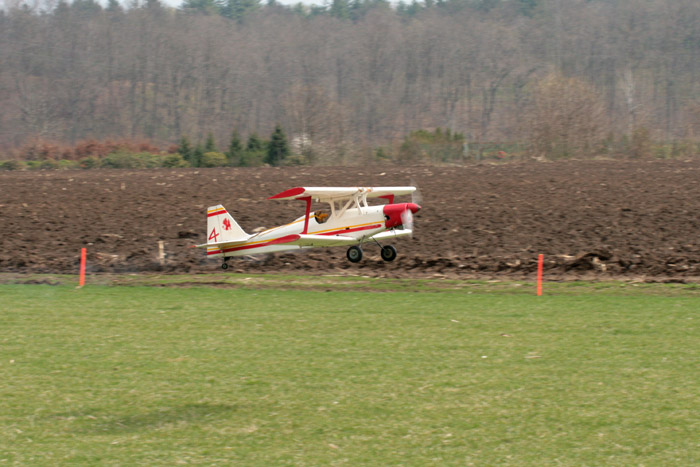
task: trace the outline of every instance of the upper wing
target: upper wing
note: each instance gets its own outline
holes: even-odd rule
[[[407,186],[398,186],[394,187],[297,187],[282,192],[267,199],[290,200],[310,197],[319,201],[323,202],[346,199],[350,198],[354,196],[366,194],[367,198],[379,197],[390,195],[401,195],[413,193],[417,187]]]

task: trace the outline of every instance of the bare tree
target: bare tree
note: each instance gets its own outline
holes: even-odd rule
[[[631,0],[624,2],[593,2],[581,0],[541,0],[524,9],[510,2],[431,2],[395,10],[382,1],[362,6],[349,1],[330,11],[285,8],[279,5],[253,8],[241,19],[169,8],[155,0],[137,2],[124,9],[113,0],[105,10],[94,0],[25,2],[7,2],[0,16],[0,147],[13,147],[31,138],[50,138],[71,142],[85,138],[146,137],[160,143],[174,143],[185,133],[197,141],[211,131],[218,141],[225,141],[234,128],[244,137],[253,133],[269,134],[278,122],[289,127],[285,132],[303,135],[337,153],[338,158],[318,157],[325,163],[346,161],[353,147],[390,145],[414,130],[442,128],[465,135],[468,141],[528,140],[535,128],[520,124],[530,102],[544,103],[547,93],[564,92],[558,86],[570,79],[569,88],[579,90],[603,107],[609,133],[629,136],[643,126],[655,140],[697,137],[692,107],[700,91],[700,4],[694,0]],[[541,75],[550,69],[558,76],[559,85]]]
[[[568,78],[555,73],[551,73],[536,83],[533,99],[527,118],[532,149],[536,155],[551,155],[559,157],[583,156],[593,153],[596,144],[603,138],[606,121],[602,100],[596,91],[589,85],[576,78]]]

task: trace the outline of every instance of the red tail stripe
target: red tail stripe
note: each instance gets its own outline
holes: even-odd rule
[[[211,217],[220,215],[221,214],[225,214],[227,211],[224,209],[210,213],[208,213],[207,217]]]

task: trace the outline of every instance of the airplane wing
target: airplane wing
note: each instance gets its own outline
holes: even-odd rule
[[[342,235],[329,235],[307,234],[294,234],[282,238],[285,240],[277,242],[293,245],[316,247],[323,247],[354,245],[360,243],[360,239]],[[399,238],[412,235],[412,230],[392,230],[379,233],[371,237],[378,240],[385,239]]]
[[[332,235],[304,234],[296,234],[283,237],[284,241],[278,243],[284,243],[292,245],[315,247],[323,247],[354,245],[360,243],[359,239],[342,235]],[[412,230],[390,230],[374,235],[371,238],[380,240],[398,238],[412,235]]]
[[[306,234],[295,235],[299,238],[288,242],[290,244],[313,247],[326,246],[334,246],[353,245],[359,243],[358,239],[352,237],[339,235],[330,236],[328,235]]]
[[[195,246],[199,248],[204,247],[215,248],[221,251],[234,247],[243,245],[247,243],[255,244],[256,243],[264,243],[266,246],[280,244],[286,244],[302,246],[337,246],[357,244],[359,240],[352,237],[337,235],[297,234],[293,234],[273,239],[256,242],[252,242],[248,239],[239,241],[211,243],[198,245]]]
[[[408,186],[397,186],[393,187],[296,187],[282,192],[267,199],[286,200],[292,200],[310,197],[319,201],[324,202],[337,200],[348,199],[354,196],[366,193],[367,198],[382,197],[382,196],[412,194],[416,189],[416,187]]]

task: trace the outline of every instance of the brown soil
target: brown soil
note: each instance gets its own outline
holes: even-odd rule
[[[700,161],[585,161],[454,167],[366,168],[259,168],[57,171],[0,173],[0,272],[77,273],[80,247],[87,247],[89,272],[220,272],[218,260],[207,259],[203,250],[189,247],[205,241],[205,208],[222,202],[246,231],[283,224],[303,213],[303,203],[270,201],[265,198],[294,186],[405,185],[415,180],[422,193],[422,210],[416,215],[416,236],[396,242],[399,256],[392,264],[381,261],[377,245],[365,245],[365,259],[357,265],[347,262],[344,248],[318,249],[302,253],[231,259],[229,271],[319,274],[350,274],[394,277],[443,275],[449,277],[533,277],[540,252],[544,255],[548,278],[640,278],[683,281],[700,277]],[[163,265],[157,259],[158,241],[163,240],[166,257]]]

